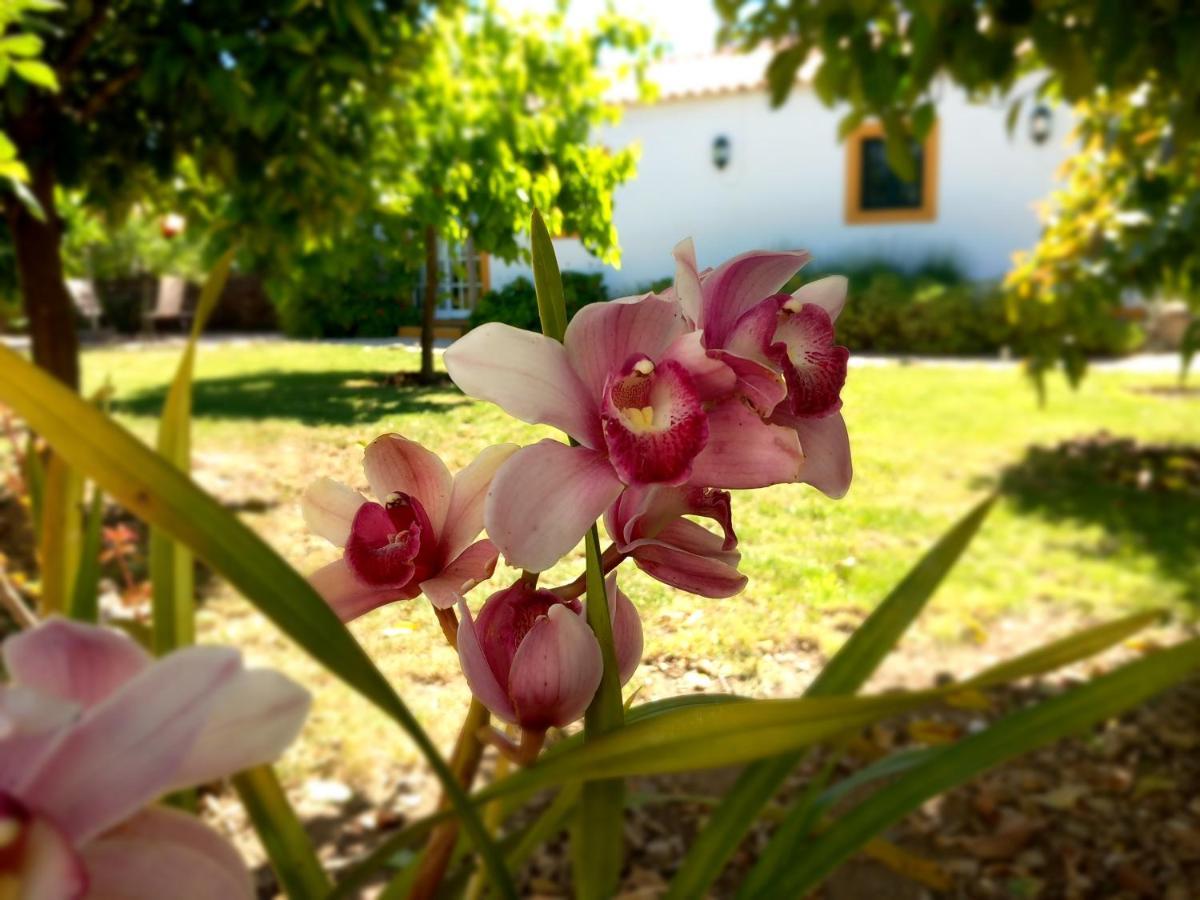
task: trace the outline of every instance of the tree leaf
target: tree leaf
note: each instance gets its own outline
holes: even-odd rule
[[[1084,730],[1139,703],[1189,675],[1200,666],[1200,639],[1194,639],[1138,660],[1057,697],[1014,713],[987,729],[941,750],[839,817],[827,831],[806,847],[802,856],[791,855],[778,880],[767,883],[747,881],[738,896],[742,899],[805,895],[878,833],[930,798],[963,783],[999,763]]]
[[[34,34],[26,33],[8,35],[0,40],[0,54],[7,54],[20,57],[36,57],[41,53],[43,45],[41,38]]]
[[[10,406],[69,463],[92,478],[129,511],[181,541],[224,577],[278,627],[322,665],[384,711],[408,733],[430,765],[488,867],[496,889],[509,898],[516,896],[502,859],[474,809],[437,750],[410,710],[333,612],[306,581],[264,541],[169,462],[67,388],[8,348],[0,346],[0,400]]]
[[[12,63],[14,71],[25,80],[31,83],[51,91],[58,92],[59,88],[57,77],[51,67],[40,61],[34,60],[14,60]]]

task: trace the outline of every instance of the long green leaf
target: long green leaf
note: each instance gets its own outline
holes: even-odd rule
[[[854,694],[875,670],[917,616],[973,538],[995,501],[991,497],[981,502],[935,544],[836,653],[805,693],[807,697]],[[747,767],[697,837],[665,896],[670,900],[681,900],[702,895],[714,882],[764,808],[800,761],[801,754],[789,754],[766,760]]]
[[[796,858],[794,848],[775,846],[768,851],[783,857],[771,870],[776,878],[747,880],[738,896],[743,900],[804,896],[877,834],[932,797],[961,784],[999,763],[1085,730],[1106,719],[1119,714],[1177,682],[1200,667],[1200,639],[1194,639],[1129,664],[1055,698],[1011,714],[993,726],[943,750],[884,787],[849,812],[839,816],[830,829],[805,848],[803,856]]]
[[[98,598],[101,569],[100,561],[104,507],[102,491],[98,485],[93,485],[91,503],[83,528],[83,539],[77,572],[74,582],[71,602],[68,609],[68,616],[76,620],[95,623],[99,620]]]
[[[186,544],[215,571],[227,579],[268,618],[326,668],[379,707],[405,729],[430,764],[504,896],[516,896],[499,853],[482,826],[477,814],[435,747],[409,709],[345,627],[303,577],[242,522],[166,460],[92,406],[9,349],[0,346],[0,399],[9,405],[78,470],[88,475],[134,514]]]
[[[195,642],[195,596],[193,555],[185,544],[175,541],[161,529],[150,528],[148,557],[153,593],[153,643],[155,652],[160,655]],[[226,284],[237,250],[236,246],[228,249],[215,264],[202,289],[194,314],[190,336],[182,354],[173,380],[169,388],[159,423],[157,446],[159,453],[182,471],[190,473],[192,389],[194,365],[199,337]]]
[[[539,212],[535,208],[531,217],[531,235],[532,267],[534,276],[535,290],[543,333],[561,342],[567,326],[564,295],[560,272],[550,235]]]
[[[307,900],[327,897],[332,886],[301,823],[296,816],[271,765],[262,765],[237,774],[232,781],[266,852],[281,887],[289,900]]]
[[[61,455],[54,453],[46,466],[39,532],[40,615],[66,614],[73,597],[74,581],[80,564],[82,544],[82,513],[81,509],[83,478]]]

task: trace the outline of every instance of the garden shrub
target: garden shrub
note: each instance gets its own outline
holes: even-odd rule
[[[470,318],[471,328],[489,322],[499,322],[534,331],[541,331],[535,288],[531,280],[522,275],[498,290],[490,291],[483,296]],[[567,271],[561,273],[568,320],[583,306],[591,303],[610,299],[602,274]]]

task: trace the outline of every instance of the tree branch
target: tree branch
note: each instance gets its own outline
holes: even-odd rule
[[[94,40],[108,12],[110,4],[107,0],[96,0],[92,13],[85,22],[68,49],[58,69],[57,73],[60,83],[65,84],[66,80],[73,72]]]
[[[131,67],[109,81],[98,91],[91,96],[79,115],[80,120],[85,122],[89,121],[120,92],[142,74],[143,67],[139,64]]]

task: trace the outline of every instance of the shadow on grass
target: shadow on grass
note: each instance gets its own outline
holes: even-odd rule
[[[1102,526],[1112,543],[1095,551],[1107,553],[1126,545],[1155,557],[1162,573],[1182,585],[1189,603],[1200,605],[1200,446],[1140,444],[1133,439],[1101,434],[1065,441],[1054,447],[1030,446],[1023,460],[1002,472],[998,488],[1022,511],[1037,513],[1055,520]]]
[[[388,383],[388,372],[370,371],[293,372],[266,370],[245,375],[199,379],[194,383],[193,416],[198,418],[247,419],[290,419],[308,425],[350,425],[377,420],[383,416],[445,411],[467,401],[447,386],[428,388],[412,386],[398,387]],[[112,406],[114,412],[154,417],[161,413],[166,393],[166,385],[114,399]]]

